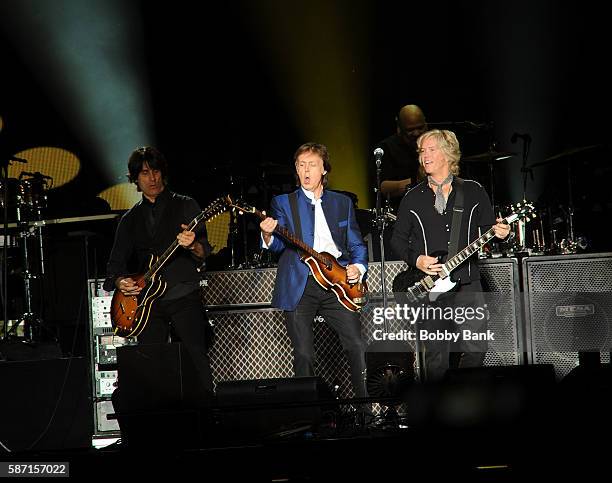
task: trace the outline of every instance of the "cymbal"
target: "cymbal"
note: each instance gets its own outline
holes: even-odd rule
[[[573,155],[598,148],[603,146],[600,144],[593,145],[585,146],[574,148],[568,149],[564,151],[552,156],[547,158],[542,161],[533,164],[529,166],[531,168],[541,166],[557,160],[559,159],[566,158],[570,159]]]
[[[517,155],[513,152],[501,152],[490,151],[470,156],[464,157],[460,160],[467,162],[482,163],[491,163],[495,161],[499,161],[510,158]]]

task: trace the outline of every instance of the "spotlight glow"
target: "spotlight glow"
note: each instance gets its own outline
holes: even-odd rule
[[[135,146],[154,144],[148,85],[142,81],[145,71],[142,60],[140,20],[135,3],[110,0],[66,0],[46,1],[23,0],[10,3],[9,14],[0,16],[11,36],[15,46],[47,92],[61,114],[71,126],[84,146],[88,147],[103,165],[109,182],[124,174],[126,158]]]
[[[28,160],[27,164],[18,163],[14,162],[8,169],[9,177],[18,178],[22,172],[36,173],[37,172],[52,178],[52,182],[48,186],[49,189],[57,188],[66,184],[76,178],[80,170],[80,160],[76,155],[65,149],[54,147],[36,147],[19,152],[15,156]]]
[[[124,183],[118,184],[106,189],[97,195],[100,198],[108,202],[112,210],[126,210],[130,208],[141,199],[142,195],[137,190],[136,186],[132,183]]]

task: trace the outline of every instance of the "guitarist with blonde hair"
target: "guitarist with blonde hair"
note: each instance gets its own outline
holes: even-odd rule
[[[350,364],[352,385],[356,397],[366,397],[364,344],[362,340],[359,314],[340,302],[342,297],[333,291],[324,289],[307,264],[300,259],[300,251],[281,237],[273,235],[278,226],[285,228],[306,245],[319,253],[329,253],[343,268],[342,275],[350,285],[355,285],[362,281],[367,269],[368,254],[356,220],[353,204],[350,197],[325,189],[331,167],[328,150],[323,144],[307,143],[298,148],[294,156],[294,162],[299,188],[292,193],[273,197],[270,216],[260,223],[263,247],[280,254],[273,296],[272,305],[284,311],[286,328],[293,346],[293,364],[295,377],[314,376],[314,342],[313,323],[315,316],[322,315],[339,337]]]
[[[495,219],[494,211],[488,196],[483,187],[477,182],[458,178],[461,153],[456,135],[449,130],[432,130],[424,133],[417,140],[420,165],[427,177],[407,193],[402,199],[391,242],[393,250],[411,267],[419,271],[422,276],[440,274],[444,265],[438,255],[449,251],[455,224],[459,224],[456,236],[457,252],[479,237],[479,230],[484,232],[493,227],[496,238],[503,239],[508,236],[510,229],[509,225],[501,223],[502,219]],[[449,367],[451,347],[447,342],[425,345],[425,369],[427,380],[440,380]],[[450,279],[457,283],[457,292],[483,292],[476,257],[471,257],[451,273]],[[459,367],[475,367],[483,364],[486,351],[486,343],[468,341],[452,348],[459,357]],[[424,328],[433,330],[437,327],[427,321]],[[462,198],[457,207],[461,215],[455,216],[456,200]],[[448,330],[458,330],[452,322]],[[474,327],[477,331],[483,327]]]

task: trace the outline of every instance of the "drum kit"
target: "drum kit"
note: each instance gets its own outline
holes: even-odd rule
[[[269,162],[265,162],[255,166],[234,166],[230,163],[214,165],[208,169],[206,175],[194,179],[194,184],[206,183],[208,193],[212,196],[220,196],[228,194],[235,200],[241,200],[260,209],[267,209],[273,196],[288,192],[294,187],[293,178],[294,170],[292,165]],[[259,224],[255,218],[244,216],[233,210],[224,217],[220,217],[207,224],[208,235],[213,248],[213,255],[207,258],[207,266],[209,270],[231,270],[269,268],[276,266],[273,256],[268,250],[261,250],[259,240],[260,235]]]
[[[10,336],[23,336],[26,342],[34,343],[43,340],[45,327],[42,320],[42,284],[45,273],[45,246],[43,236],[43,228],[48,225],[116,218],[117,214],[110,214],[80,217],[44,220],[43,216],[48,206],[48,192],[53,186],[52,177],[39,173],[21,172],[18,178],[3,177],[0,181],[0,204],[2,216],[0,223],[0,272],[2,276],[0,280],[3,312],[0,335],[6,338]],[[8,281],[17,276],[22,286],[22,296],[14,294],[9,295],[8,288],[18,285]]]
[[[512,226],[509,241],[486,248],[479,256],[485,257],[552,255],[574,254],[588,249],[588,243],[586,237],[577,235],[575,231],[575,212],[573,198],[571,164],[577,154],[597,148],[600,145],[592,145],[567,150],[545,159],[527,166],[525,160],[521,170],[524,176],[523,193],[523,199],[518,205],[530,202],[525,199],[527,176],[535,168],[546,166],[559,161],[566,161],[567,191],[566,204],[560,204],[553,208],[550,204],[531,202],[536,208],[536,212],[531,220],[520,220]],[[496,210],[497,216],[507,216],[515,210],[517,203],[500,205],[495,204],[495,197],[493,171],[493,165],[499,161],[513,157],[517,153],[505,152],[489,152],[478,155],[465,157],[461,160],[468,163],[484,162],[489,164],[490,174],[490,191],[492,203]]]
[[[1,241],[3,252],[2,260],[4,315],[2,320],[8,320],[8,298],[6,289],[8,284],[8,258],[20,258],[20,268],[14,271],[20,275],[23,285],[23,312],[18,318],[20,323],[13,324],[12,330],[17,330],[23,321],[24,336],[29,340],[37,340],[40,336],[41,320],[35,302],[41,298],[37,296],[35,287],[44,273],[42,226],[36,226],[32,223],[42,221],[43,212],[47,207],[47,192],[51,185],[52,181],[50,177],[38,172],[34,173],[22,172],[18,178],[5,178],[0,181],[0,205],[3,215],[3,227]],[[19,250],[19,257],[14,257],[13,250]]]

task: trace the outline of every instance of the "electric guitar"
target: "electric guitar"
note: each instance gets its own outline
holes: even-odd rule
[[[124,278],[132,278],[138,286],[144,289],[136,296],[132,295],[128,296],[123,294],[119,289],[115,289],[111,303],[111,322],[114,333],[119,336],[128,338],[138,336],[146,326],[154,302],[162,296],[168,285],[158,273],[161,268],[166,264],[179,247],[178,240],[175,239],[160,257],[152,255],[146,273],[128,275]],[[209,206],[195,217],[188,225],[188,230],[193,231],[199,223],[208,221],[219,215],[228,209],[227,198],[217,198]]]
[[[435,275],[428,275],[424,277],[422,271],[412,267],[396,275],[393,282],[393,292],[397,294],[405,294],[410,302],[417,302],[426,297],[433,301],[442,294],[451,291],[457,284],[451,280],[450,273],[467,260],[495,236],[493,227],[486,232],[444,263],[440,272]],[[502,222],[510,225],[520,219],[530,220],[529,216],[535,217],[535,209],[531,203],[518,204],[513,213],[502,220]],[[441,264],[444,260],[445,253],[435,253],[430,256],[437,256]]]
[[[347,279],[346,268],[339,264],[333,256],[326,252],[317,252],[294,235],[284,227],[277,225],[274,232],[297,248],[301,259],[308,267],[318,284],[326,290],[331,290],[336,296],[341,305],[350,311],[357,312],[367,303],[367,286],[366,282],[349,283]],[[230,198],[229,205],[240,212],[253,214],[262,220],[268,218],[262,212],[251,206],[238,202],[232,202]]]

